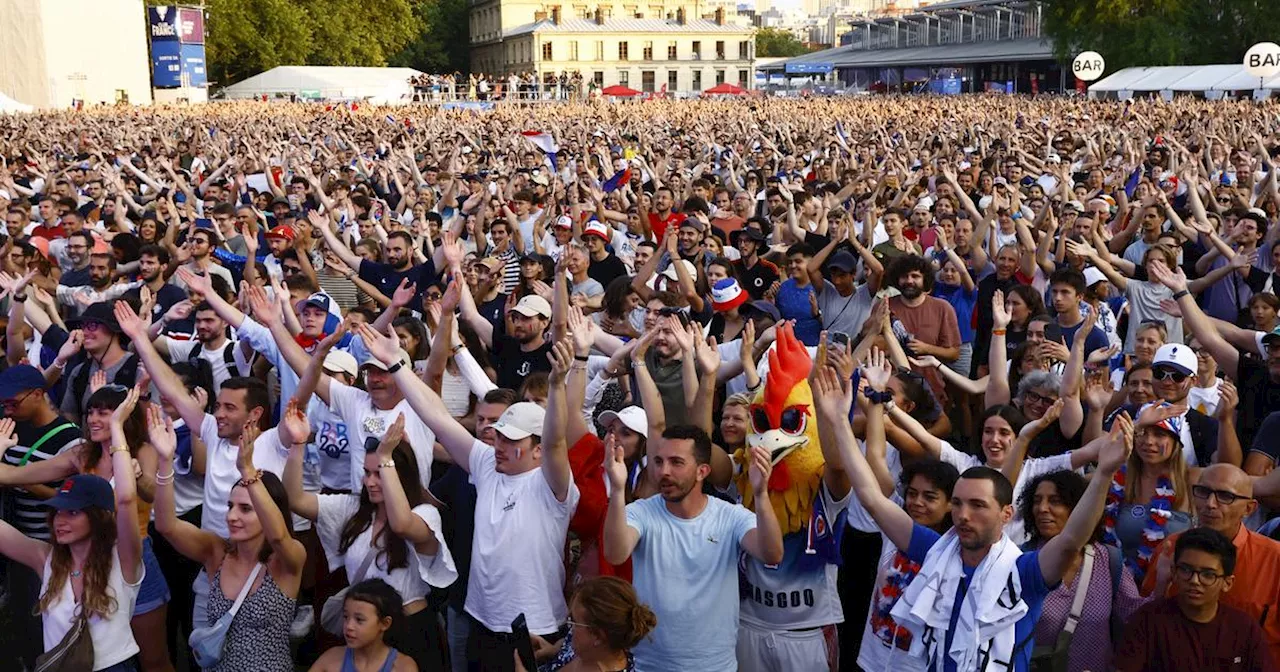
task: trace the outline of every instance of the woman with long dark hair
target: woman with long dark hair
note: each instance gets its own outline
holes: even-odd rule
[[[306,558],[305,547],[292,536],[288,496],[277,475],[253,467],[254,444],[261,431],[255,419],[243,428],[236,462],[241,478],[231,489],[225,515],[229,536],[228,540],[180,519],[175,512],[173,464],[177,441],[172,421],[153,404],[147,416],[150,441],[160,458],[156,483],[155,521],[157,530],[183,555],[202,564],[210,578],[206,623],[194,623],[195,628],[209,627],[230,610],[236,598],[248,584],[249,590],[227,631],[220,661],[207,670],[214,672],[294,672],[289,638]],[[204,515],[218,515],[212,511],[204,511]]]
[[[404,418],[401,414],[386,432],[375,451],[366,452],[360,495],[319,495],[304,491],[302,480],[303,449],[311,428],[295,401],[291,400],[279,424],[282,441],[293,446],[285,468],[285,480],[293,512],[313,521],[332,570],[345,566],[349,581],[358,582],[374,577],[384,580],[402,595],[405,616],[390,634],[390,643],[424,670],[443,670],[440,635],[435,611],[429,608],[426,599],[433,588],[446,588],[457,579],[457,571],[444,540],[441,515],[422,488],[413,450],[404,435]]]
[[[123,421],[133,412],[139,393],[130,391],[111,419],[109,431],[119,446],[110,450],[107,457],[115,474],[114,486],[101,476],[79,473],[66,480],[53,498],[47,501],[52,542],[29,539],[7,523],[0,521],[0,553],[42,574],[41,596],[35,608],[42,618],[45,653],[74,638],[79,618],[87,619],[85,627],[93,645],[92,671],[131,672],[136,669],[131,661],[140,650],[129,625],[145,572],[133,459],[124,443]],[[0,419],[0,448],[7,450],[18,444],[12,419]]]
[[[0,464],[0,486],[23,486],[57,482],[78,474],[95,474],[114,484],[116,474],[111,453],[113,446],[126,447],[130,458],[130,475],[137,474],[135,481],[137,515],[142,546],[142,558],[147,571],[134,605],[131,622],[134,638],[140,648],[139,659],[141,672],[167,672],[173,669],[169,656],[165,628],[170,591],[153,549],[147,529],[155,487],[156,453],[147,441],[144,411],[137,404],[139,392],[119,385],[106,385],[93,392],[86,403],[82,431],[86,440],[73,450],[67,450],[48,460],[34,462],[18,467]],[[116,424],[120,425],[121,437],[116,437]]]

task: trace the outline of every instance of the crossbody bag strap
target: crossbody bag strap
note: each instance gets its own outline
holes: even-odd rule
[[[233,620],[251,588],[255,582],[258,575],[264,566],[262,563],[257,563],[245,583],[242,587],[236,599],[228,612]]]
[[[1080,617],[1091,579],[1092,569],[1095,556],[1093,546],[1089,545],[1084,548],[1085,556],[1076,587],[1072,607],[1063,631],[1071,635],[1075,630]]]
[[[25,466],[34,452],[56,434],[67,428],[76,427],[71,423],[64,423],[51,429],[47,432],[30,447],[28,449],[18,464],[18,466]]]
[[[361,564],[358,568],[354,576],[350,581],[350,585],[354,585],[364,580],[365,576],[377,554],[377,549],[371,545]]]

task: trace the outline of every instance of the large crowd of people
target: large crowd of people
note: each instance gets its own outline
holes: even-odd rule
[[[541,78],[534,72],[512,73],[504,76],[485,73],[471,73],[465,76],[460,73],[446,74],[426,73],[409,77],[408,82],[413,88],[411,102],[492,101],[520,102],[581,100],[587,96],[594,97],[602,87],[595,80],[585,81],[581,71],[546,72]]]
[[[5,363],[0,375],[1,670],[263,672],[381,670],[895,671],[1280,670],[1280,333],[1280,109],[1274,103],[955,96],[500,106],[490,112],[247,103],[0,116],[0,208],[7,218],[0,263]]]

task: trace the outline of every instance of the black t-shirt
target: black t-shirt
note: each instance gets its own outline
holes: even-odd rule
[[[1017,278],[1016,274],[1005,280],[1001,280],[993,274],[984,278],[977,283],[978,295],[974,307],[977,323],[973,356],[972,355],[973,368],[975,372],[978,365],[985,365],[989,358],[989,349],[994,322],[991,308],[993,295],[997,289],[1004,292],[1007,296],[1011,287],[1021,284]]]
[[[1269,374],[1267,364],[1254,358],[1245,356],[1240,353],[1236,379],[1240,398],[1236,418],[1237,432],[1241,446],[1253,445],[1254,438],[1269,413],[1280,409],[1280,384],[1272,380]]]
[[[437,281],[439,276],[432,261],[429,257],[425,263],[412,266],[407,271],[398,271],[389,265],[365,260],[361,261],[358,273],[360,278],[373,285],[384,295],[390,298],[403,279],[408,278],[410,282],[416,285],[416,294],[413,306],[421,306],[423,295],[428,287]]]
[[[625,265],[615,254],[609,254],[602,261],[591,260],[587,275],[601,284],[601,286],[607,290],[611,282],[619,277],[623,277],[628,275]]]
[[[500,292],[491,300],[477,305],[477,309],[478,313],[493,325],[496,333],[503,333],[505,330],[504,309],[509,295]]]
[[[493,344],[494,361],[497,366],[497,377],[496,384],[501,388],[518,390],[523,381],[532,373],[540,371],[550,371],[551,367],[548,357],[553,345],[552,341],[546,341],[541,347],[527,352],[521,349],[519,341],[513,337],[495,334]]]
[[[775,281],[779,281],[779,272],[777,266],[760,258],[755,265],[749,268],[740,260],[733,262],[741,286],[750,296],[753,301],[763,299],[765,294]]]
[[[1043,458],[1061,455],[1080,448],[1082,444],[1083,430],[1083,424],[1073,437],[1066,437],[1062,431],[1059,423],[1055,422],[1034,438],[1028,448],[1027,458]]]

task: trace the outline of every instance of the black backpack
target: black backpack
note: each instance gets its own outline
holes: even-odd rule
[[[78,408],[83,412],[83,404],[91,375],[90,371],[92,360],[86,360],[77,366],[72,375],[71,389]],[[140,362],[136,354],[128,353],[125,360],[115,375],[113,379],[107,382],[130,388],[134,386],[137,380],[137,373]]]

